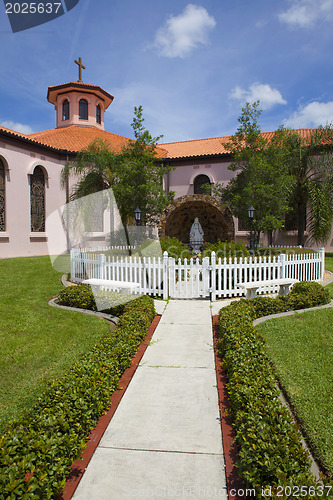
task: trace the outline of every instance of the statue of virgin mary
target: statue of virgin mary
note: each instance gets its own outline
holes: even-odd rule
[[[204,241],[204,233],[198,217],[196,217],[193,224],[192,225],[190,232],[190,244],[194,252],[198,253],[201,251]]]

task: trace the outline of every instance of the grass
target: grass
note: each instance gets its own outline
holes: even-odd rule
[[[330,256],[326,256],[325,261],[325,269],[333,273],[333,254],[328,255]],[[327,284],[327,289],[328,289],[333,300],[333,283],[332,283],[328,285]]]
[[[287,394],[313,453],[315,457],[331,477],[333,477],[333,393],[332,389],[333,383],[332,371],[333,361],[333,334],[332,330],[333,318],[333,308],[323,310],[311,311],[293,316],[267,321],[258,327],[260,332],[267,341],[267,353],[273,364],[280,382]],[[328,257],[325,268],[333,271],[333,257]],[[333,285],[329,285],[331,294],[333,298]]]
[[[61,274],[52,268],[49,257],[35,257],[22,259],[0,259],[1,290],[0,307],[0,371],[1,375],[0,398],[0,432],[12,418],[16,418],[23,414],[25,408],[34,404],[45,386],[45,380],[59,377],[84,353],[109,331],[109,324],[98,318],[55,308],[48,305],[48,300],[59,293],[62,287],[60,280]]]

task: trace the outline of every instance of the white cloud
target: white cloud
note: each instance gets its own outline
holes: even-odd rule
[[[307,27],[313,25],[316,21],[323,20],[329,21],[333,19],[333,0],[290,0],[291,4],[289,9],[279,14],[278,16],[281,22],[284,22],[290,25],[297,25],[301,27]]]
[[[121,126],[127,126],[133,121],[133,107],[141,104],[143,107],[144,125],[149,132],[154,136],[164,135],[160,142],[167,142],[187,140],[204,137],[206,124],[215,122],[210,110],[208,106],[193,106],[193,99],[187,85],[177,87],[178,91],[176,96],[173,89],[170,85],[164,88],[157,87],[150,83],[136,81],[124,87],[115,89],[115,94],[120,97],[114,101],[112,113],[106,119],[105,129],[110,130],[115,130]],[[129,137],[133,137],[132,129],[127,132],[120,132]]]
[[[200,45],[206,45],[208,42],[207,36],[209,31],[215,27],[216,23],[214,17],[210,16],[205,8],[192,4],[188,4],[182,13],[177,16],[170,16],[163,27],[158,30],[155,36],[155,40],[154,47],[156,47],[161,55],[172,58],[177,57],[183,58],[187,56],[196,48]]]
[[[314,101],[302,107],[301,107],[288,118],[284,122],[287,127],[296,128],[300,128],[317,127],[321,125],[324,126],[329,123],[333,123],[333,101],[325,103]]]
[[[33,133],[33,129],[28,125],[23,124],[9,120],[5,120],[0,123],[0,126],[2,126],[23,134],[28,135],[32,133]]]
[[[260,102],[260,108],[265,110],[269,109],[278,104],[287,104],[287,102],[282,96],[279,90],[272,88],[269,84],[253,83],[249,88],[249,90],[242,89],[241,87],[237,86],[232,90],[230,94],[230,98],[238,100],[243,103],[249,102],[252,103],[259,100]]]

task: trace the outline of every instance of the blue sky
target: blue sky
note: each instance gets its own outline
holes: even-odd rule
[[[316,127],[333,121],[333,0],[196,0],[192,2],[179,0],[80,0],[79,4],[68,13],[46,24],[22,32],[12,33],[3,2],[0,6],[0,124],[27,133],[55,127],[55,112],[53,106],[46,101],[47,87],[78,80],[78,72],[74,60],[81,56],[86,67],[82,81],[99,85],[115,97],[105,116],[105,129],[129,137],[133,136],[131,126],[134,106],[143,106],[146,127],[153,136],[164,135],[162,142],[167,142],[228,135],[234,133],[238,125],[237,119],[245,103],[259,99],[263,110],[260,122],[262,132],[274,130],[282,124],[291,127]]]

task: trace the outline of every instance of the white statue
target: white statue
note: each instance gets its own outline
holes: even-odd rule
[[[199,253],[201,250],[202,246],[204,242],[204,233],[198,217],[196,217],[193,224],[192,225],[190,232],[190,243],[192,248],[195,253]]]

